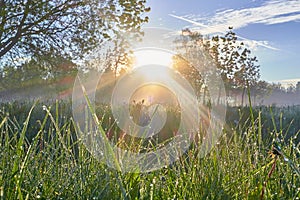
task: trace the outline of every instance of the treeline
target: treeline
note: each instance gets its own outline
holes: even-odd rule
[[[277,105],[281,106],[288,105],[300,105],[300,82],[295,86],[291,86],[285,89],[281,84],[275,83],[269,83],[260,79],[260,66],[257,58],[243,41],[239,41],[231,26],[225,35],[218,35],[210,37],[201,35],[199,32],[194,32],[188,29],[184,29],[174,42],[178,53],[173,59],[174,63],[173,67],[181,73],[191,84],[194,87],[200,98],[204,99],[204,101],[215,101],[219,102],[219,100],[211,100],[209,94],[211,89],[218,91],[218,83],[214,83],[216,88],[208,87],[207,82],[213,80],[211,74],[216,74],[222,77],[226,92],[226,101],[229,106],[239,106],[250,105],[250,99],[252,106],[267,105]]]
[[[21,0],[17,1],[0,1],[0,101],[9,101],[18,99],[33,99],[40,97],[56,98],[55,95],[59,98],[68,96],[72,80],[74,80],[77,68],[73,66],[73,61],[80,61],[92,51],[98,48],[106,40],[114,40],[116,46],[112,51],[117,52],[120,45],[120,33],[128,32],[136,37],[141,35],[141,25],[148,22],[149,18],[145,14],[151,10],[146,5],[146,0],[133,1],[129,0],[106,1],[91,0],[79,2],[74,0],[62,1],[34,1]],[[125,55],[122,51],[121,56]]]
[[[176,70],[188,80],[194,89],[200,101],[206,104],[211,101],[215,104],[226,102],[229,106],[249,105],[249,94],[252,106],[267,105],[296,105],[300,104],[299,100],[300,92],[300,82],[295,86],[291,86],[287,89],[279,84],[269,83],[260,79],[260,71],[257,57],[253,55],[251,51],[243,42],[238,40],[236,35],[230,27],[227,33],[222,36],[216,36],[210,37],[204,36],[197,32],[186,29],[174,40],[175,51],[177,54],[173,56],[173,68]],[[32,58],[14,65],[12,62],[7,62],[0,70],[0,100],[3,101],[44,99],[46,100],[71,98],[73,86],[78,70],[100,70],[89,66],[80,65],[62,56],[41,56],[38,58]],[[98,93],[105,93],[106,95],[112,93],[114,85],[121,75],[132,68],[132,61],[130,57],[130,45],[122,40],[114,45],[113,49],[109,49],[101,69],[104,73],[99,88]],[[226,92],[226,97],[222,99],[210,99],[210,90],[218,91],[220,86],[216,83],[210,84],[214,87],[208,87],[208,81],[214,81],[213,73],[219,75],[222,79]],[[115,41],[119,41],[117,37]]]
[[[283,84],[277,83],[269,83],[265,81],[259,81],[250,88],[250,90],[251,102],[253,106],[259,106],[263,105],[270,106],[287,106],[300,105],[300,82],[299,82],[295,85],[291,85],[287,88],[282,85]],[[237,94],[235,94],[235,99],[230,102],[234,103],[230,105],[236,106],[241,105],[242,100],[241,99],[241,91],[237,91]],[[248,106],[249,104],[249,99],[248,96],[245,102]]]
[[[15,66],[7,65],[0,69],[0,95],[1,101],[26,100],[43,99],[47,100],[48,99],[61,99],[69,97],[71,94],[73,85],[77,72],[77,68],[75,64],[65,59],[61,58],[56,58],[55,63],[53,62],[51,66],[45,65],[39,61],[32,59],[19,65]]]

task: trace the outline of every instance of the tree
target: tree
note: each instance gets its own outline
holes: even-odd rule
[[[296,92],[296,86],[292,84],[291,85],[290,83],[286,89],[286,93],[288,93],[292,94]]]
[[[106,59],[106,64],[105,66],[106,70],[111,70],[114,74],[114,85],[115,85],[117,80],[117,76],[131,67],[132,61],[132,57],[130,56],[134,53],[130,50],[130,42],[121,36],[119,36],[113,42],[113,46],[108,50]]]
[[[253,86],[252,84],[251,91],[251,96],[254,98],[253,105],[259,105],[264,103],[264,99],[270,95],[271,93],[271,86],[268,82],[261,80],[259,81],[257,81]],[[259,100],[258,104],[257,101],[257,100]]]
[[[186,80],[188,80],[195,90],[196,94],[199,99],[202,94],[203,102],[205,102],[207,89],[206,82],[205,84],[206,77],[210,70],[207,65],[205,56],[206,52],[204,48],[204,39],[202,35],[197,32],[193,32],[188,29],[184,29],[181,34],[174,42],[176,46],[177,55],[173,56],[173,67],[182,75],[183,75]]]
[[[58,85],[63,82],[64,87],[68,86],[67,85],[65,80],[71,78],[71,77],[75,78],[77,72],[76,65],[70,61],[60,57],[50,62],[54,64],[50,71],[48,65],[49,64],[32,59],[16,66],[11,66],[7,65],[1,68],[0,69],[0,87],[7,90],[16,89],[28,89],[34,86],[38,86],[40,87],[48,85]]]
[[[257,82],[260,76],[259,69],[258,61],[256,57],[251,55],[251,51],[246,47],[243,42],[238,42],[236,34],[232,31],[232,27],[229,27],[229,31],[223,36],[215,36],[208,43],[210,47],[210,51],[213,58],[214,57],[218,64],[217,65],[218,69],[220,72],[224,82],[227,90],[231,90],[242,89],[242,104],[243,106],[245,92],[247,88],[249,88]]]
[[[145,7],[146,0],[139,0],[135,1],[129,0],[86,0],[82,1],[72,0],[0,0],[0,62],[4,63],[14,61],[21,61],[30,58],[40,59],[46,56],[54,58],[58,56],[71,60],[81,58],[87,53],[98,45],[105,39],[113,38],[116,33],[128,31],[132,32],[139,33],[141,24],[148,21],[148,17],[141,17],[142,14],[150,10],[150,8]]]
[[[216,35],[210,38],[205,38],[199,33],[190,31],[189,29],[184,29],[181,34],[175,42],[177,45],[177,50],[180,55],[188,60],[193,60],[196,58],[198,60],[192,64],[197,64],[198,70],[200,66],[200,72],[189,62],[179,62],[179,59],[175,60],[175,68],[185,76],[192,84],[196,88],[197,92],[204,92],[204,96],[206,95],[207,87],[206,80],[208,79],[212,81],[213,78],[208,78],[214,73],[209,62],[213,61],[216,68],[216,73],[222,77],[225,87],[228,92],[236,93],[236,91],[242,90],[242,105],[243,103],[244,95],[247,88],[255,84],[259,78],[259,65],[256,57],[251,55],[251,51],[245,47],[244,43],[237,40],[237,37],[230,27],[228,32],[223,36]],[[215,85],[219,90],[219,98],[216,100],[218,105],[220,101],[220,96],[221,88],[216,81]]]
[[[1,90],[14,89],[17,87],[20,87],[20,82],[22,79],[22,70],[21,72],[20,68],[17,68],[9,66],[5,66],[2,68],[0,68],[0,84]]]
[[[299,96],[300,92],[300,81],[298,81],[296,85],[296,92]]]

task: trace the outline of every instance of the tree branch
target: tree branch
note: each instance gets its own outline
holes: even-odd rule
[[[31,4],[31,0],[28,0],[25,7],[24,13],[19,25],[18,24],[17,32],[14,37],[10,38],[5,44],[4,42],[4,46],[1,43],[0,48],[0,49],[3,48],[0,52],[0,57],[1,57],[9,51],[18,41],[18,40],[22,35],[22,28],[28,15],[29,11],[29,5]],[[3,47],[1,47],[2,45]]]

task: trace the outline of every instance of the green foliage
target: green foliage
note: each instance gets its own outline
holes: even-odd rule
[[[259,86],[257,83],[260,77],[258,61],[256,57],[251,55],[251,51],[247,48],[243,42],[238,41],[237,37],[230,27],[227,33],[223,36],[218,35],[208,38],[203,37],[200,33],[192,31],[188,29],[184,29],[181,35],[176,39],[175,43],[177,46],[178,56],[174,58],[175,62],[175,68],[185,76],[192,84],[197,91],[205,93],[206,91],[206,80],[210,73],[214,70],[210,62],[214,62],[217,72],[222,78],[228,93],[236,91],[242,90],[242,103],[244,99],[245,90],[249,87]],[[181,56],[187,60],[184,62],[179,59]],[[191,64],[190,61],[194,61]]]
[[[261,133],[264,140],[269,142],[270,136],[275,136],[277,135],[282,142],[288,142],[289,139],[293,139],[296,143],[300,143],[300,138],[298,135],[300,128],[300,118],[298,117],[300,113],[300,107],[298,106],[274,107],[276,106],[260,106],[253,109],[253,114],[255,121],[255,125],[260,128]],[[226,123],[231,127],[237,127],[243,132],[247,132],[247,128],[252,125],[252,123],[248,116],[251,116],[249,107],[228,107],[227,110]],[[260,125],[257,123],[260,122]]]
[[[205,39],[202,35],[197,32],[193,32],[188,29],[184,29],[179,37],[175,39],[174,43],[175,43],[176,47],[177,55],[173,56],[173,68],[179,72],[187,80],[188,80],[195,90],[198,97],[203,93],[207,92],[206,79],[209,73],[213,70],[209,64],[208,64],[210,57],[207,50],[205,49],[205,45],[204,41]]]
[[[299,121],[299,108],[269,108],[253,109],[254,123],[249,122],[247,108],[241,109],[239,114],[232,109],[229,116],[237,116],[241,120],[236,124],[227,123],[229,127],[224,129],[224,133],[219,142],[205,158],[198,158],[196,144],[182,157],[172,165],[156,171],[144,174],[132,173],[122,174],[106,167],[104,164],[98,162],[75,137],[76,133],[70,111],[70,104],[66,102],[58,102],[47,108],[41,103],[37,103],[32,107],[31,103],[17,103],[1,104],[0,121],[0,133],[1,137],[0,150],[0,194],[3,199],[141,199],[257,199],[262,196],[266,199],[295,199],[300,197],[300,178],[298,173],[299,169],[299,146],[294,137],[286,140],[281,140],[285,133],[285,127],[289,122],[282,121],[282,125],[278,120],[285,115]],[[265,127],[268,132],[274,132],[268,138],[259,136]],[[270,115],[273,119],[273,125],[266,123]],[[96,109],[106,112],[110,111],[104,106]],[[99,118],[101,124],[108,123]]]
[[[25,59],[47,57],[51,58],[62,57],[69,59],[81,58],[87,53],[99,45],[103,40],[113,38],[117,33],[129,31],[140,34],[140,25],[148,21],[148,17],[142,17],[142,14],[150,10],[145,7],[146,0],[133,1],[129,0],[108,0],[104,1],[98,0],[86,0],[82,1],[68,0],[59,1],[19,0],[11,0],[13,1],[2,0],[0,3],[0,57],[2,62],[13,61],[19,62]]]
[[[15,67],[7,65],[0,69],[0,85],[2,90],[11,90],[18,89],[27,90],[25,89],[33,90],[37,86],[41,87],[44,86],[50,86],[55,87],[59,90],[62,89],[58,87],[71,87],[72,81],[71,79],[75,79],[76,73],[77,75],[76,65],[70,61],[67,60],[60,57],[55,58],[57,59],[51,61],[51,65],[47,64],[46,57],[44,61],[40,61],[33,59],[25,62]]]

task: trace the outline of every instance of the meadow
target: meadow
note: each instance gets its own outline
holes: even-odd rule
[[[181,158],[171,165],[155,171],[146,173],[121,173],[108,167],[93,157],[78,138],[72,114],[70,101],[59,101],[55,102],[21,102],[1,103],[0,108],[0,199],[300,199],[300,135],[300,106],[278,107],[274,106],[248,107],[231,107],[227,108],[226,126],[218,143],[204,158],[197,157],[197,144],[193,145]],[[99,118],[102,122],[103,128],[106,132],[112,125],[108,118]],[[95,109],[110,113],[108,108],[103,105]]]

